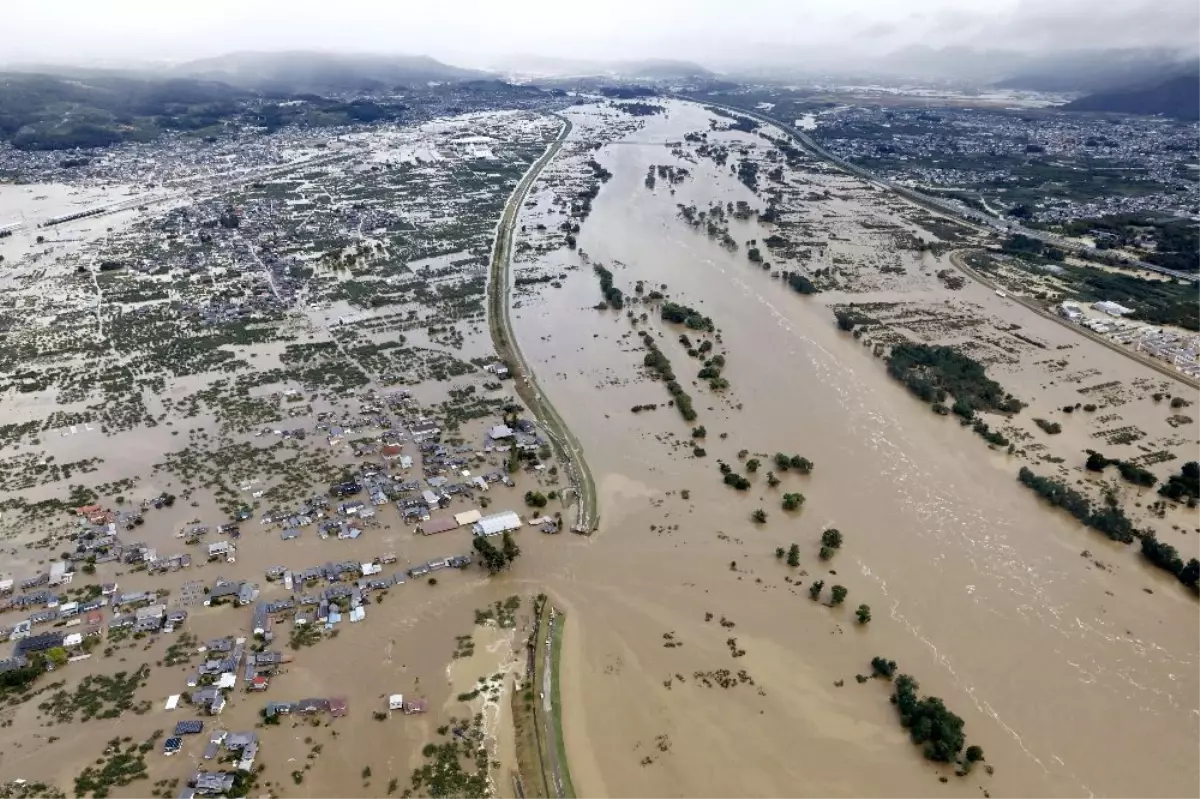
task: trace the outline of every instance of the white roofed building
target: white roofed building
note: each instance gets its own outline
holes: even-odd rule
[[[473,525],[473,531],[476,535],[489,536],[498,535],[504,532],[519,529],[522,525],[519,517],[515,512],[507,511],[483,517]]]

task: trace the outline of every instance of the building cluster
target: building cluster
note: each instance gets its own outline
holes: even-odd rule
[[[251,731],[243,732],[229,732],[225,730],[218,730],[211,734],[202,756],[203,761],[215,760],[224,751],[235,767],[235,771],[199,769],[193,772],[178,795],[180,799],[192,799],[197,796],[226,796],[234,793],[242,773],[248,772],[252,769],[259,750],[259,742],[257,734]],[[199,734],[203,731],[203,721],[182,721],[177,724],[173,735],[164,742],[163,753],[168,756],[176,754],[183,749],[184,736]]]
[[[1167,362],[1180,371],[1194,378],[1200,377],[1200,335],[1171,330],[1125,319],[1133,310],[1113,302],[1103,301],[1092,303],[1091,309],[1103,315],[1089,314],[1080,303],[1065,301],[1057,306],[1056,311],[1062,317],[1134,350]]]
[[[1124,117],[1118,120],[1063,113],[997,111],[975,108],[905,108],[882,106],[847,107],[822,116],[813,135],[833,154],[869,168],[883,178],[935,189],[976,189],[993,198],[1034,178],[1023,175],[1020,165],[1033,158],[1055,169],[1088,173],[1141,186],[1137,191],[1109,191],[1103,181],[1036,202],[1030,209],[1034,220],[1049,222],[1140,212],[1195,215],[1200,211],[1200,184],[1184,165],[1200,132],[1199,126],[1146,117]]]

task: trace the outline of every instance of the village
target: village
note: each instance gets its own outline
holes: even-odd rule
[[[111,149],[88,165],[65,170],[32,154],[4,153],[28,177],[57,183],[0,186],[0,211],[23,203],[23,220],[0,241],[5,292],[0,308],[8,338],[0,379],[8,414],[1,429],[0,533],[6,557],[0,577],[0,636],[11,648],[0,664],[6,708],[0,711],[0,773],[84,794],[111,789],[181,796],[246,795],[250,792],[337,791],[346,759],[308,751],[287,786],[259,775],[297,757],[277,726],[397,717],[389,746],[407,755],[387,768],[391,783],[408,780],[433,732],[420,716],[461,716],[472,687],[445,678],[446,661],[493,659],[461,643],[474,611],[493,602],[493,575],[544,535],[558,533],[572,496],[544,432],[515,399],[508,367],[493,351],[484,315],[484,274],[499,212],[516,182],[559,126],[554,117],[521,110],[470,112],[406,126],[380,125],[333,131],[285,131],[239,149],[173,140]],[[126,697],[102,712],[121,717],[145,771],[115,775],[124,745],[103,747],[87,732],[93,721],[57,733],[71,708],[112,684]],[[356,731],[330,726],[329,752],[342,751]],[[22,731],[49,724],[57,731],[34,750]],[[394,665],[367,641],[381,638],[406,655]],[[361,677],[348,687],[334,663],[354,664]],[[374,651],[370,677],[355,658],[363,647]],[[375,752],[382,742],[372,738],[354,751]]]
[[[357,544],[377,533],[385,513],[409,536],[432,537],[462,529],[470,539],[505,535],[526,527],[556,534],[559,520],[536,512],[523,519],[515,510],[482,513],[496,487],[512,502],[518,463],[531,475],[546,469],[538,454],[546,445],[531,422],[511,413],[502,422],[487,427],[480,448],[442,446],[438,422],[426,416],[395,423],[376,446],[356,445],[356,455],[378,457],[381,462],[362,461],[354,475],[289,510],[266,513],[260,518],[184,524],[172,537],[179,550],[168,554],[145,540],[157,521],[156,513],[175,504],[173,496],[147,498],[137,510],[113,509],[99,502],[75,508],[75,550],[37,574],[0,580],[0,636],[12,642],[12,655],[0,662],[0,673],[20,673],[35,665],[68,672],[112,642],[126,638],[182,640],[201,658],[170,695],[161,698],[163,711],[183,713],[187,707],[198,718],[179,721],[161,745],[162,755],[176,755],[207,727],[211,731],[203,760],[212,760],[221,751],[238,754],[234,771],[197,770],[179,796],[229,794],[239,773],[252,771],[260,746],[254,732],[227,732],[219,719],[230,703],[254,703],[264,723],[278,723],[277,716],[322,714],[336,719],[350,712],[345,696],[273,698],[272,679],[298,656],[275,648],[286,641],[294,652],[338,631],[341,624],[369,623],[368,609],[391,589],[446,571],[471,567],[473,548],[460,542],[458,551],[414,563],[388,551],[366,558]],[[288,542],[303,536],[330,540],[329,547],[356,547],[325,561],[268,566],[256,575],[232,576],[244,571],[239,549],[263,549],[279,560],[288,559]],[[209,617],[220,612],[226,634],[200,643],[189,632],[194,613]],[[416,714],[429,709],[425,698],[392,693],[378,712]],[[473,475],[470,466],[489,457],[501,467]],[[400,407],[412,403],[406,391],[391,397]],[[338,444],[347,432],[334,427],[327,438]],[[156,577],[168,578],[175,588],[155,589]],[[126,579],[94,583],[118,571],[123,569]],[[219,572],[213,579],[198,579],[200,569]]]

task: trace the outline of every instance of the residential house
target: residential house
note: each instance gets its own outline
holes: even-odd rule
[[[247,582],[243,582],[239,587],[237,597],[237,605],[242,606],[250,604],[256,600],[259,594],[258,587],[254,584]]]
[[[14,656],[22,656],[30,652],[42,652],[62,645],[65,636],[59,632],[48,632],[21,638],[16,644],[14,651]]]
[[[329,700],[322,698],[308,698],[295,703],[295,712],[302,714],[310,714],[329,710]]]
[[[197,771],[191,778],[189,782],[198,795],[210,796],[225,795],[232,791],[235,784],[235,774],[227,772],[215,772]]]
[[[207,556],[209,560],[219,559],[224,559],[232,561],[236,553],[236,549],[230,541],[220,540],[209,544],[207,548]]]
[[[250,745],[256,744],[258,740],[256,733],[252,732],[229,733],[224,739],[224,747],[231,751],[239,751]]]
[[[134,627],[135,632],[150,633],[157,632],[161,629],[163,622],[162,617],[158,616],[136,619]]]
[[[55,561],[51,566],[48,577],[49,584],[54,585],[58,585],[66,583],[70,583],[73,577],[73,572],[68,571],[70,564],[66,561]]]
[[[270,632],[270,613],[268,606],[265,602],[260,602],[255,607],[252,625],[252,634],[258,636],[267,636]]]
[[[209,590],[204,604],[209,605],[219,604],[229,601],[235,601],[238,597],[242,583],[233,582],[229,582],[218,579],[217,583]]]

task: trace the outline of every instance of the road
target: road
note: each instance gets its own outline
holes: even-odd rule
[[[556,796],[562,799],[565,795],[562,776],[561,755],[558,749],[556,731],[554,727],[553,696],[553,644],[556,633],[556,614],[551,610],[549,622],[549,629],[545,643],[542,682],[541,690],[543,699],[543,732],[550,757]]]
[[[581,446],[538,385],[534,373],[522,354],[513,331],[510,316],[510,283],[509,278],[514,230],[519,213],[530,188],[542,170],[556,155],[572,129],[570,121],[564,118],[562,130],[556,139],[524,175],[507,202],[497,230],[488,283],[488,308],[489,326],[497,355],[509,366],[516,392],[538,420],[549,438],[576,496],[578,513],[573,531],[589,534],[596,529],[598,518],[595,486]]]
[[[930,211],[944,215],[982,231],[990,232],[994,231],[1027,236],[1068,251],[1094,258],[1098,257],[1094,248],[1044,231],[1028,228],[1006,219],[993,218],[966,209],[962,206],[920,193],[910,188],[879,177],[865,169],[830,152],[790,123],[759,112],[713,102],[707,99],[682,96],[678,99],[710,105],[752,118],[780,129],[813,155],[865,180],[877,187],[894,193]],[[1113,265],[1139,268],[1195,283],[1200,281],[1200,275],[1169,269],[1141,261],[1120,261]]]

